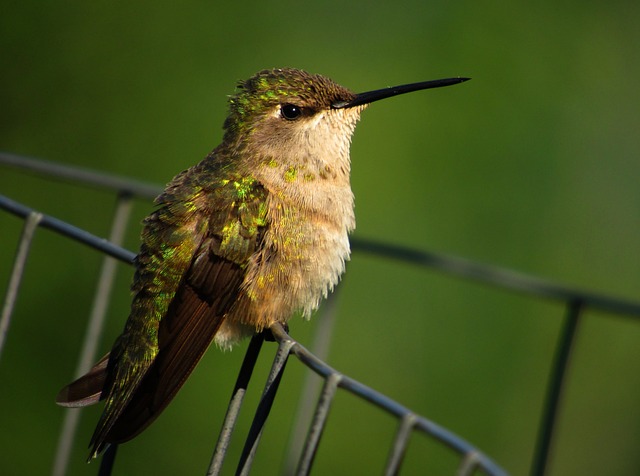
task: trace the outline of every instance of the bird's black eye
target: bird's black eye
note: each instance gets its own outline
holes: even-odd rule
[[[298,106],[291,104],[283,104],[280,110],[281,116],[285,119],[291,121],[298,119],[302,114],[302,108]]]

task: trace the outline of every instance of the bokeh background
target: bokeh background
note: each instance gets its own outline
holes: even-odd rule
[[[358,237],[455,254],[635,300],[640,297],[640,160],[640,29],[640,3],[628,1],[456,2],[433,1],[355,2],[109,2],[8,0],[0,8],[0,149],[162,184],[206,155],[221,140],[221,127],[235,82],[263,68],[292,66],[323,74],[356,91],[421,80],[460,75],[473,77],[470,83],[377,102],[365,112],[354,137],[352,182],[357,201]],[[339,316],[328,360],[334,366],[465,437],[515,475],[528,473],[549,367],[564,310],[560,305],[478,285],[355,252],[338,296]],[[50,468],[64,411],[52,403],[57,390],[72,378],[102,256],[45,230],[37,232],[0,370],[0,474],[46,474]],[[594,474],[631,475],[640,472],[640,322],[591,312],[579,330],[550,475]],[[120,448],[115,474],[204,474],[246,344],[227,354],[211,350],[177,398],[158,421],[137,439]],[[338,396],[316,462],[316,474],[378,474],[382,469],[395,426],[392,419],[346,395]],[[107,234],[114,202],[110,194],[1,169],[0,192],[99,235]],[[278,474],[304,371],[291,361],[258,454],[256,474]],[[456,466],[452,455],[417,435],[411,443],[405,474],[442,474]],[[121,264],[101,350],[107,351],[127,316],[131,268]],[[22,222],[0,213],[0,288],[5,289]],[[85,410],[69,474],[96,474],[98,466],[84,464],[87,442],[101,409]],[[139,202],[125,245],[137,250],[140,219],[152,209],[149,203]],[[306,345],[312,341],[314,324],[295,319],[291,334]],[[238,437],[231,449],[231,462],[241,449]],[[254,394],[265,377],[258,373]]]

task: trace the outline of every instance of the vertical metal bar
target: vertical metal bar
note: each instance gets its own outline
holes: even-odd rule
[[[116,271],[116,260],[108,256],[104,258],[92,306],[88,324],[75,374],[77,378],[89,370],[95,358],[107,311]],[[63,476],[66,472],[72,446],[80,415],[79,409],[70,409],[65,414],[52,470],[52,476]],[[110,234],[109,241],[117,245],[122,243],[132,206],[131,196],[126,194],[119,194]]]
[[[307,370],[304,385],[300,396],[293,429],[290,436],[283,474],[293,474],[296,467],[296,463],[301,453],[305,435],[309,426],[313,413],[315,397],[319,392],[321,382],[314,373]],[[337,292],[339,288],[330,295],[323,307],[321,314],[317,318],[317,325],[315,331],[315,337],[310,350],[321,360],[326,360],[333,331],[337,309]]]
[[[118,447],[118,444],[110,444],[106,449],[102,456],[99,469],[98,476],[111,476],[113,468]]]
[[[316,411],[306,439],[302,449],[302,453],[296,473],[299,476],[304,476],[309,474],[313,461],[315,457],[321,436],[324,429],[330,408],[337,389],[339,384],[342,379],[342,375],[337,373],[332,373],[326,380],[321,394],[316,407]]]
[[[32,212],[26,219],[24,225],[9,282],[0,320],[0,359],[8,331],[12,314],[21,282],[25,266],[35,231],[42,218],[43,214],[36,212]]]
[[[218,439],[206,476],[216,476],[220,474],[229,444],[249,382],[264,340],[264,335],[261,333],[255,335],[251,340],[244,358],[232,395]]]
[[[403,460],[412,431],[417,418],[415,414],[411,413],[407,413],[402,419],[399,426],[391,453],[390,453],[385,471],[385,476],[394,476],[399,473],[400,467]]]
[[[280,343],[269,375],[261,398],[256,411],[236,472],[240,476],[248,476],[265,423],[267,419],[279,386],[291,348],[296,343],[291,339],[286,339]]]
[[[480,454],[476,451],[471,451],[466,453],[459,467],[457,472],[457,476],[472,476],[475,470],[478,466]]]
[[[568,365],[583,305],[582,301],[576,300],[569,303],[565,324],[559,339],[554,363],[549,380],[545,405],[542,416],[530,476],[544,476],[547,466],[560,400],[565,383],[565,375]]]

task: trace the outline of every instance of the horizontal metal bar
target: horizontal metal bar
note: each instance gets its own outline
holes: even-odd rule
[[[558,284],[554,282],[504,268],[486,265],[463,258],[439,253],[423,251],[397,245],[386,244],[358,238],[351,238],[353,249],[424,267],[432,268],[454,275],[479,281],[483,283],[533,295],[566,302],[581,301],[585,306],[607,312],[627,315],[633,317],[640,317],[640,303],[604,295]]]
[[[433,268],[448,274],[479,281],[485,284],[492,284],[503,288],[528,294],[566,302],[580,300],[586,306],[603,311],[635,317],[640,317],[640,303],[579,289],[504,268],[486,265],[456,256],[419,250],[399,245],[388,244],[352,237],[351,242],[354,251],[369,253],[427,268]],[[59,178],[69,179],[78,182],[128,193],[141,197],[154,198],[164,189],[158,185],[147,184],[119,176],[54,163],[0,151],[0,164]]]
[[[121,247],[113,244],[107,240],[96,236],[90,233],[51,216],[43,214],[39,226],[50,230],[75,240],[126,263],[132,264],[136,254]],[[4,196],[0,194],[0,208],[20,217],[25,218],[36,211]]]
[[[123,177],[73,166],[68,166],[40,159],[16,155],[6,152],[0,152],[0,165],[8,166],[48,177],[61,179],[84,185],[115,190],[144,198],[154,198],[162,192],[163,187],[138,181]]]

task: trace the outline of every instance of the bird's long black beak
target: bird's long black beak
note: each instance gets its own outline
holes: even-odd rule
[[[332,108],[337,109],[344,108],[348,108],[369,103],[390,97],[420,90],[443,87],[453,85],[464,82],[471,78],[458,77],[456,78],[451,78],[427,81],[402,85],[356,94],[354,99],[347,101],[337,101],[332,104]]]

